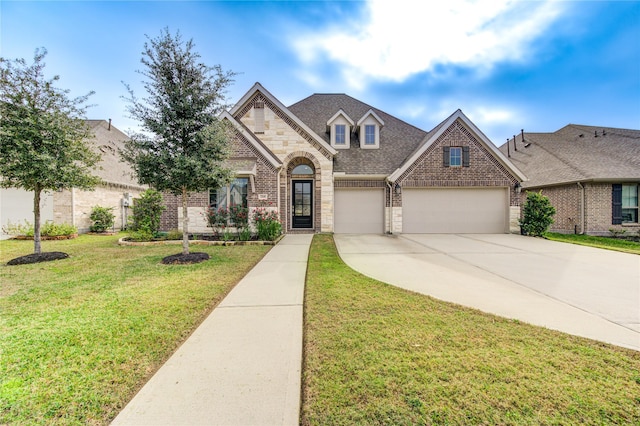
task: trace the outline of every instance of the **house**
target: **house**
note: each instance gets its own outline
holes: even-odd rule
[[[640,130],[635,130],[570,124],[552,133],[535,133],[523,132],[500,147],[500,151],[504,154],[521,170],[526,174],[529,180],[523,183],[523,202],[527,191],[542,191],[556,209],[555,221],[550,230],[554,232],[599,235],[609,235],[611,230],[637,232],[640,228],[638,221],[638,188],[640,181]]]
[[[316,232],[357,233],[494,233],[519,232],[517,221],[520,213],[518,189],[525,177],[459,109],[428,133],[384,112],[344,94],[315,94],[287,107],[257,82],[223,118],[233,125],[235,132],[230,163],[235,169],[237,177],[229,186],[191,195],[188,203],[190,232],[209,232],[203,212],[207,207],[218,208],[240,203],[250,209],[261,207],[278,211],[285,233]],[[177,196],[166,194],[167,207],[162,220],[162,229],[180,228],[182,210]]]
[[[92,208],[96,205],[113,208],[115,217],[115,229],[120,231],[127,222],[127,217],[133,198],[138,196],[146,187],[139,185],[132,175],[132,169],[120,160],[118,150],[129,137],[113,126],[110,120],[85,120],[94,137],[89,141],[94,149],[101,154],[102,159],[94,173],[102,179],[102,183],[96,187],[94,191],[86,191],[75,189],[47,192],[43,192],[41,200],[41,222],[50,221],[75,225],[81,233],[88,232],[91,224],[89,217]],[[10,223],[17,224],[26,221],[33,223],[33,193],[21,189],[9,188],[1,188],[0,193],[0,222],[4,228]],[[2,238],[10,237],[3,232]]]

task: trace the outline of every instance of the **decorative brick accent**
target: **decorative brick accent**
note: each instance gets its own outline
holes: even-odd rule
[[[292,204],[291,195],[292,179],[292,170],[299,165],[308,165],[315,171],[314,175],[307,178],[300,178],[296,180],[313,180],[314,184],[313,204],[314,224],[312,230],[320,230],[322,227],[322,208],[323,204],[322,187],[322,171],[321,166],[317,159],[310,153],[303,151],[299,151],[289,154],[284,160],[287,175],[282,175],[280,184],[281,190],[282,200],[285,200],[285,207],[281,209],[281,222],[286,225],[286,232],[299,231],[304,231],[297,228],[293,228],[290,220],[291,214],[290,207]]]

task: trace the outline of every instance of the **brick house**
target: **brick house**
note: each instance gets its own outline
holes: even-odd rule
[[[75,189],[47,192],[42,192],[41,205],[41,222],[50,221],[75,225],[80,233],[88,232],[91,224],[89,216],[94,205],[113,208],[115,217],[115,230],[121,230],[126,223],[129,212],[128,204],[147,187],[138,184],[129,165],[121,162],[118,150],[129,137],[113,126],[109,120],[85,120],[93,135],[89,142],[94,149],[101,154],[102,158],[98,169],[92,173],[102,178],[102,183],[97,186],[94,191],[86,191]],[[14,224],[33,221],[33,193],[21,189],[9,188],[0,188],[0,216],[1,224],[4,228],[9,222]],[[9,237],[3,233],[2,238]]]
[[[581,233],[593,235],[608,235],[612,229],[636,232],[640,229],[638,221],[638,188],[640,181],[640,130],[634,130],[570,124],[552,133],[522,133],[499,148],[530,180],[523,182],[522,203],[526,197],[526,191],[540,191],[548,197],[557,211],[550,231],[565,233]]]
[[[287,107],[257,82],[223,118],[235,127],[231,163],[236,172],[236,179],[229,186],[191,195],[188,204],[190,232],[210,232],[203,213],[207,207],[218,208],[240,203],[251,209],[262,207],[278,211],[285,232],[386,233],[494,233],[519,232],[517,221],[520,211],[517,191],[525,177],[459,109],[429,132],[419,129],[377,109],[344,94],[315,94]],[[165,193],[166,210],[162,219],[163,230],[181,228],[181,213],[178,197]]]

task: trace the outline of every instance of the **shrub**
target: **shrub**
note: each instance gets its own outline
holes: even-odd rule
[[[109,229],[113,228],[115,221],[115,216],[113,213],[113,207],[104,207],[97,205],[92,208],[90,216],[90,220],[92,221],[92,225],[90,227],[90,232],[104,232]]]
[[[183,232],[177,229],[173,229],[168,232],[167,231],[166,238],[168,240],[182,240],[183,236]]]
[[[277,211],[269,210],[262,208],[257,208],[253,214],[253,219],[256,225],[256,228],[259,240],[268,241],[273,241],[281,234],[282,230]]]
[[[212,208],[207,208],[206,214],[208,226],[214,230],[215,235],[220,236],[227,226],[229,217],[229,212],[226,208],[222,207],[218,209]]]
[[[58,224],[51,221],[47,221],[41,225],[41,236],[46,237],[70,236],[77,233],[77,227],[66,223],[62,223]],[[16,225],[9,223],[6,227],[2,227],[4,232],[9,235],[30,237],[34,237],[34,225],[31,223],[25,220],[23,224],[16,224]]]
[[[140,230],[136,231],[133,231],[129,233],[129,237],[127,238],[131,241],[138,242],[143,242],[152,241],[154,236],[154,235],[146,230]]]
[[[230,224],[236,228],[236,232],[239,240],[249,231],[249,237],[251,232],[248,229],[248,223],[249,219],[248,208],[241,205],[232,205],[229,209],[229,216]]]
[[[547,196],[542,195],[542,191],[539,192],[527,192],[527,199],[524,206],[523,219],[519,221],[521,228],[526,235],[537,236],[542,236],[546,233],[553,222],[553,216],[557,212],[551,204]]]
[[[156,190],[152,189],[148,189],[141,194],[139,199],[135,200],[133,207],[132,206],[133,213],[130,226],[132,231],[145,231],[153,236],[157,233],[160,227],[160,221],[162,213],[165,209],[163,202],[162,194]]]
[[[612,237],[615,238],[622,237],[626,232],[626,230],[622,229],[620,229],[610,228],[609,231]]]

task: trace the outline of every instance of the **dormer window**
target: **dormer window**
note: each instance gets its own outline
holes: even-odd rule
[[[384,124],[383,120],[371,109],[358,121],[357,125],[360,136],[360,147],[364,149],[378,149],[380,145],[380,130]]]
[[[376,126],[372,124],[369,124],[365,125],[365,133],[364,144],[367,145],[375,145],[376,143],[376,134],[375,129],[376,131]]]
[[[346,143],[346,131],[345,127],[347,127],[343,124],[336,124],[335,127],[335,144],[338,145],[345,145]]]
[[[352,129],[355,124],[353,120],[342,110],[340,109],[336,114],[327,121],[327,132],[330,134],[331,146],[337,149],[346,149],[350,148],[350,142]]]

